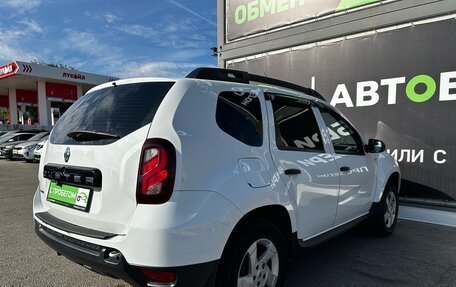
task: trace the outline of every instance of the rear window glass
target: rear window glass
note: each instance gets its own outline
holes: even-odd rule
[[[77,141],[67,135],[69,132],[81,131],[103,133],[115,135],[121,138],[151,122],[158,108],[165,96],[174,84],[174,82],[156,82],[152,83],[140,83],[115,86],[95,91],[87,94],[81,98],[69,108],[59,120],[52,132],[50,140],[52,144],[93,145],[100,145],[112,143],[118,139],[104,139]]]
[[[263,133],[261,108],[259,99],[256,94],[241,92],[221,92],[218,97],[216,113],[216,121],[221,130],[247,145],[254,146],[261,146],[263,141]]]

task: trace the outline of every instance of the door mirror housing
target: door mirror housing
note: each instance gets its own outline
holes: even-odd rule
[[[369,139],[368,144],[365,146],[366,152],[371,153],[380,153],[385,151],[386,150],[386,146],[384,142],[380,140],[374,139]]]

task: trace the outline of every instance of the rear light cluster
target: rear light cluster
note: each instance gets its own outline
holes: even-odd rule
[[[137,197],[137,203],[144,204],[161,204],[167,202],[171,196],[173,190],[175,177],[176,163],[176,154],[174,146],[169,141],[162,139],[147,139],[142,148],[139,170],[138,175],[136,199]]]
[[[142,272],[142,274],[146,276],[148,280],[152,281],[151,283],[165,283],[171,284],[175,282],[176,280],[176,275],[174,272],[164,271],[159,271],[142,268],[138,269]]]

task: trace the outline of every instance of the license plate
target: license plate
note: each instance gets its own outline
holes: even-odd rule
[[[13,154],[17,154],[17,150],[13,150],[12,152]]]
[[[91,201],[92,190],[73,186],[65,185],[59,185],[55,182],[51,182],[49,188],[47,199],[48,201],[65,206],[71,208],[87,212],[89,209]]]

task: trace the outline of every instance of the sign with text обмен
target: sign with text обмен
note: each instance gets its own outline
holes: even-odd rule
[[[380,2],[379,0],[226,0],[226,36],[228,41],[265,31],[303,21],[323,15],[345,10],[373,3]]]

